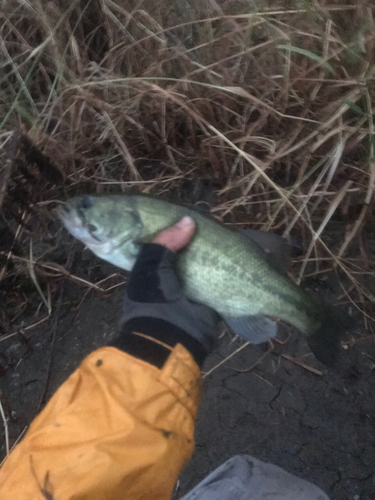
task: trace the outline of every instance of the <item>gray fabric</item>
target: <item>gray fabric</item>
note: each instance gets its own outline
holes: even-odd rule
[[[311,483],[290,474],[277,466],[263,462],[249,455],[240,455],[231,458],[208,476],[180,500],[329,500],[328,496],[320,489]]]

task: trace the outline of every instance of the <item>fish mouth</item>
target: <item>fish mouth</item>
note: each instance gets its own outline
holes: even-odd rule
[[[66,228],[74,237],[78,239],[86,245],[91,248],[99,248],[103,246],[103,242],[97,239],[95,236],[91,235],[84,221],[76,208],[68,205],[64,205],[57,207],[56,212],[58,217],[63,223]]]
[[[82,229],[83,225],[82,221],[78,214],[78,211],[74,208],[70,207],[66,205],[61,205],[56,208],[57,215],[67,228],[68,229]]]

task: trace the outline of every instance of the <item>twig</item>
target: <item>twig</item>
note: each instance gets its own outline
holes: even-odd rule
[[[9,454],[9,437],[8,424],[7,419],[4,412],[1,400],[0,398],[0,412],[3,422],[4,427],[5,441],[6,451],[7,457]]]
[[[52,358],[54,347],[55,345],[56,333],[60,316],[62,301],[64,290],[64,284],[63,282],[59,294],[54,311],[54,316],[53,323],[51,327],[51,350],[47,368],[44,388],[41,396],[39,402],[38,406],[36,410],[35,415],[39,414],[41,408],[43,404],[48,390],[49,384],[49,379],[51,374]]]
[[[48,315],[50,316],[51,314],[51,310],[52,308],[50,298],[47,300],[39,284],[35,274],[34,267],[33,263],[34,263],[33,257],[32,244],[32,239],[30,239],[30,257],[27,263],[30,276],[40,296],[48,311]]]
[[[20,136],[20,132],[17,130],[12,133],[12,134],[6,141],[3,145],[3,148],[6,144],[8,150],[6,160],[0,168],[0,208],[1,208],[12,172],[13,168],[14,160],[17,152],[17,148]]]
[[[4,335],[0,337],[0,342],[10,338],[23,332],[33,328],[39,325],[49,319],[49,316],[47,316],[29,326],[20,328],[18,330],[8,334]]]
[[[236,371],[237,372],[242,373],[246,373],[251,371],[252,370],[259,364],[274,350],[273,347],[271,347],[261,356],[260,356],[256,362],[252,364],[249,368],[244,369],[240,369],[232,368],[231,369]]]
[[[23,437],[26,432],[28,427],[26,425],[15,441],[10,449],[8,454],[4,457],[0,463],[0,468],[1,468],[7,457],[9,453],[11,453],[16,446]]]
[[[298,281],[296,282],[300,283],[304,273],[307,263],[307,259],[309,258],[312,251],[317,241],[320,237],[324,229],[339,205],[343,199],[352,183],[352,181],[347,181],[330,205],[330,206],[325,216],[318,229],[314,235],[311,242],[309,247],[305,255],[305,258],[301,267],[299,274]]]
[[[281,357],[297,365],[302,367],[308,371],[309,371],[319,376],[323,376],[323,372],[320,371],[308,365],[301,361],[286,354],[281,354]]]
[[[202,374],[202,378],[204,379],[214,371],[242,350],[250,344],[250,342],[247,342],[241,346],[220,362],[212,368],[209,371]]]

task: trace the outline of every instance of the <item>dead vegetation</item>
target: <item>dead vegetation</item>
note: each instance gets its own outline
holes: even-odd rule
[[[71,254],[58,252],[66,238],[51,211],[52,202],[78,192],[121,191],[130,188],[165,195],[181,196],[181,188],[199,181],[215,191],[216,201],[212,211],[226,221],[290,235],[303,242],[304,254],[295,261],[294,276],[299,280],[336,270],[343,284],[340,299],[360,311],[369,330],[374,313],[373,287],[375,246],[373,203],[375,168],[373,109],[375,92],[375,37],[374,8],[371,2],[239,0],[217,1],[178,0],[159,2],[148,0],[50,0],[3,0],[0,16],[1,33],[0,138],[0,286],[3,334],[19,330],[23,313],[28,312],[31,325],[53,311],[56,292],[67,277],[103,291],[117,285],[118,277],[100,284],[88,282],[71,273]],[[30,292],[38,289],[37,298],[30,304]]]

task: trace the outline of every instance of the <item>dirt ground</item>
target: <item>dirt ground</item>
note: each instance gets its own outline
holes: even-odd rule
[[[232,455],[246,453],[283,467],[288,471],[315,483],[330,495],[332,500],[373,500],[375,496],[375,434],[374,429],[375,405],[374,396],[375,349],[373,342],[359,343],[343,352],[340,363],[334,371],[327,371],[309,356],[304,361],[323,373],[317,374],[295,364],[280,355],[299,356],[308,350],[303,342],[294,334],[285,346],[278,345],[276,351],[268,354],[251,370],[252,365],[267,351],[267,346],[248,346],[205,377],[204,393],[196,429],[196,450],[191,462],[181,476],[177,497],[182,496],[206,475]],[[78,365],[85,355],[108,342],[116,334],[124,285],[118,287],[110,297],[103,297],[91,291],[80,305],[83,290],[79,285],[65,281],[61,286],[54,315],[42,325],[0,343],[2,374],[0,385],[3,406],[8,418],[11,446],[51,395]],[[208,371],[242,344],[225,334],[217,349],[205,363],[204,372]],[[106,277],[116,270],[108,264],[101,263],[93,256],[86,265]],[[1,455],[5,454],[5,441],[1,437]]]

